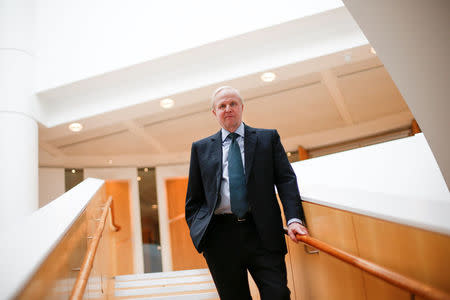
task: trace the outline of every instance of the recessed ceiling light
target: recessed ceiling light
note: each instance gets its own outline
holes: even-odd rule
[[[75,169],[71,169],[73,170],[71,171],[73,174],[77,172],[76,171]]]
[[[165,98],[167,99],[162,99],[160,102],[160,106],[163,108],[168,109],[174,106],[174,100],[173,100],[169,98]]]
[[[79,123],[73,123],[69,125],[69,129],[74,132],[78,132],[82,130],[83,129],[83,125]]]
[[[265,82],[272,82],[276,77],[275,73],[271,72],[266,72],[261,75],[261,80]]]
[[[376,55],[376,51],[375,50],[372,46],[370,49],[370,51],[371,53],[375,55]]]
[[[148,168],[146,168],[148,167],[144,168],[144,172],[148,172]]]
[[[293,154],[291,152],[287,152],[287,156],[289,157]]]

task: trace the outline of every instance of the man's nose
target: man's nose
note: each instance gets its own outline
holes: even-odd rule
[[[226,105],[226,111],[230,111],[231,109],[231,105]]]

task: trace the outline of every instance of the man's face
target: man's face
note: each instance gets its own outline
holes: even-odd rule
[[[214,107],[212,111],[219,123],[222,127],[230,132],[234,132],[238,128],[242,121],[242,117],[243,105],[238,95],[233,91],[228,89],[224,89],[217,93],[215,99],[214,103]]]

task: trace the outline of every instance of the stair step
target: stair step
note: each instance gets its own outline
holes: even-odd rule
[[[214,283],[200,283],[196,284],[190,284],[178,285],[159,287],[155,287],[135,289],[115,290],[115,297],[145,296],[167,296],[168,294],[179,293],[186,293],[202,291],[207,292],[212,292],[212,290],[216,290]],[[198,293],[195,294],[198,295]]]
[[[207,274],[208,275],[203,275],[184,277],[161,278],[149,279],[145,279],[129,281],[123,281],[115,282],[115,288],[117,289],[136,288],[141,287],[164,286],[182,284],[196,283],[207,282],[213,282],[211,275]]]
[[[127,298],[127,300],[137,299],[140,300],[208,300],[219,300],[219,296],[217,292],[205,292],[203,293],[190,294],[174,295],[159,296],[151,297]]]
[[[178,271],[162,272],[150,273],[140,274],[124,275],[116,276],[115,279],[116,282],[126,281],[139,280],[155,279],[164,278],[168,278],[188,276],[205,275],[210,274],[208,269],[196,269],[192,270]]]

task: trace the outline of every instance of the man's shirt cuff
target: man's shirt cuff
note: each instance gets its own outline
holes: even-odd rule
[[[288,220],[287,225],[288,226],[292,223],[301,223],[299,224],[304,225],[302,221],[300,219],[296,218],[291,218],[293,219]]]

